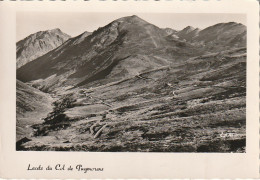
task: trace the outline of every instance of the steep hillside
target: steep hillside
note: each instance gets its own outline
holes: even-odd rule
[[[42,92],[18,80],[16,82],[16,116],[17,120],[16,122],[17,136],[17,140],[19,140],[25,137],[29,138],[32,134],[32,128],[29,126],[31,125],[43,122],[42,121],[41,118],[45,117],[52,109],[51,105],[52,99],[49,95]]]
[[[73,86],[82,85],[96,80],[105,78],[108,74],[114,74],[114,78],[118,79],[162,66],[168,65],[172,62],[174,62],[180,58],[184,59],[199,54],[199,50],[188,44],[174,39],[170,39],[165,31],[143,20],[136,16],[130,16],[116,20],[109,24],[95,31],[89,36],[82,35],[70,39],[59,47],[32,62],[25,65],[17,70],[17,78],[24,82],[31,82],[37,87],[43,90],[49,91],[61,86]],[[114,80],[110,78],[109,81]]]
[[[52,29],[54,30],[42,31],[38,32],[34,34],[32,34],[24,39],[16,43],[16,50],[17,68],[19,68],[29,62],[41,56],[59,46],[63,43],[70,38],[70,36],[64,33],[59,29]]]

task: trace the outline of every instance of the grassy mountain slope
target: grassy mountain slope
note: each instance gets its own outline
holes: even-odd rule
[[[73,89],[56,102],[55,110],[46,118],[44,123],[33,126],[36,132],[32,140],[22,145],[24,150],[47,150],[70,151],[120,151],[163,152],[245,152],[245,137],[246,123],[245,119],[246,103],[245,99],[246,93],[246,75],[246,48],[241,48],[230,51],[192,58],[177,65],[149,71],[139,75],[116,82],[100,86],[98,82],[80,88]]]

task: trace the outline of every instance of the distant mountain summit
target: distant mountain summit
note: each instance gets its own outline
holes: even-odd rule
[[[200,29],[192,27],[193,26],[188,26],[182,30],[177,32],[176,34],[179,38],[184,39],[187,41],[191,41],[198,36],[198,35],[200,31]]]
[[[17,42],[16,46],[16,50],[17,68],[18,68],[35,59],[43,55],[59,46],[71,37],[65,33],[63,33],[59,28],[45,31],[41,31],[30,35],[24,39]]]
[[[179,31],[175,33],[179,38],[188,42],[194,43],[198,45],[207,47],[206,50],[210,50],[222,49],[222,50],[228,47],[245,47],[246,45],[246,26],[242,24],[234,22],[229,22],[227,23],[220,23],[206,28],[202,30],[189,26],[180,31]]]
[[[241,47],[245,47],[246,45],[246,33],[247,29],[246,26],[240,23],[232,22],[228,22],[230,23],[221,23],[211,26],[200,31],[198,35],[195,39],[195,41],[199,42],[199,41],[204,43],[207,44],[212,47],[221,45],[222,47],[226,46]]]
[[[181,29],[180,33],[186,33],[186,34],[191,32],[195,30],[195,28],[191,26],[189,26],[185,27],[182,31]]]
[[[173,29],[169,28],[164,28],[164,31],[169,35],[175,34],[177,31]]]

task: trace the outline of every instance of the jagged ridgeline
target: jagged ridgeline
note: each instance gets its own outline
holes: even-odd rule
[[[17,87],[17,100],[22,95],[30,93],[33,98],[29,101],[38,101],[38,103],[53,104],[40,109],[44,112],[40,118],[32,119],[32,114],[39,111],[36,103],[32,103],[36,107],[23,110],[23,118],[17,117],[21,127],[26,129],[26,133],[20,133],[17,144],[17,150],[56,150],[89,151],[127,151],[186,152],[245,152],[245,132],[246,122],[245,117],[246,99],[246,26],[235,22],[217,24],[204,29],[200,29],[189,26],[180,31],[169,28],[160,28],[134,15],[118,19],[92,32],[87,31],[76,37],[71,37],[57,29],[35,33],[17,43],[17,78],[22,85]],[[47,103],[43,101],[39,93],[48,97]],[[17,103],[19,109],[28,103],[24,102]],[[19,93],[22,86],[24,94]]]

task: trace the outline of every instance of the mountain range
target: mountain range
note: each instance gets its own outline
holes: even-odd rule
[[[86,31],[75,37],[70,37],[58,29],[38,32],[29,36],[17,43],[17,97],[19,109],[27,102],[20,103],[21,97],[28,93],[38,97],[33,100],[50,105],[41,109],[46,115],[42,122],[30,122],[31,115],[26,111],[28,121],[33,135],[25,134],[26,142],[20,141],[17,149],[22,150],[58,150],[89,151],[124,151],[211,152],[245,152],[245,98],[246,76],[246,26],[235,22],[221,23],[202,29],[189,26],[179,31],[169,28],[160,28],[134,15],[117,19],[106,25],[92,32]],[[219,135],[223,133],[234,133],[233,138],[222,140]],[[42,96],[48,97],[47,103],[42,101]],[[24,93],[19,93],[22,86]],[[31,105],[39,106],[29,101]]]
[[[165,31],[143,20],[136,16],[131,16],[118,19],[107,25],[91,33],[86,32],[76,37],[70,39],[57,48],[42,56],[35,52],[34,50],[30,51],[30,47],[37,49],[42,46],[34,46],[34,42],[28,46],[29,39],[43,33],[46,37],[50,31],[37,33],[31,37],[17,43],[18,52],[25,52],[25,54],[34,54],[29,60],[34,58],[34,61],[26,64],[17,70],[17,78],[24,82],[31,82],[41,89],[46,91],[61,86],[74,86],[83,85],[90,82],[101,79],[109,75],[110,79],[135,75],[145,71],[167,65],[174,62],[179,61],[180,58],[184,59],[204,53],[198,46],[192,44],[192,42],[209,47],[222,49],[231,42],[233,47],[241,47],[245,46],[246,27],[244,25],[235,23],[224,23],[215,25],[200,31],[189,26],[178,32],[172,32],[181,39],[185,39],[187,42],[174,38]],[[57,29],[51,34],[56,37],[64,37],[60,39],[46,39],[46,45],[39,52],[41,55],[49,49],[47,45],[53,44],[57,45],[61,43],[69,37]],[[20,62],[22,58],[18,55],[18,64]],[[34,41],[42,42],[41,38]],[[59,32],[59,35],[54,35]],[[36,59],[35,56],[40,56]],[[25,49],[20,47],[26,47]]]

